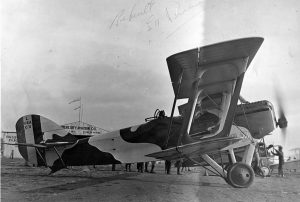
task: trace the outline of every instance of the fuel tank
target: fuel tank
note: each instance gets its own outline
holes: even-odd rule
[[[238,105],[236,109],[236,113],[234,119],[234,123],[235,125],[244,127],[248,129],[253,137],[253,138],[258,139],[262,138],[266,135],[269,135],[276,127],[276,120],[273,106],[272,106],[271,102],[270,102],[266,100],[262,100],[264,101],[260,101],[251,103],[242,104]]]

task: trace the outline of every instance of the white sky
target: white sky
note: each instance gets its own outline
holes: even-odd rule
[[[289,125],[285,144],[281,140],[279,133],[268,138],[269,143],[282,144],[287,148],[300,147],[299,121],[300,117],[299,76],[300,56],[300,13],[300,2],[296,0],[279,0],[269,1],[265,0],[245,1],[230,0],[222,1],[196,1],[172,0],[160,1],[154,0],[142,1],[130,0],[126,1],[70,0],[53,0],[49,1],[27,0],[17,1],[3,0],[1,11],[2,28],[1,53],[1,118],[2,130],[15,130],[14,125],[18,118],[26,114],[36,113],[51,119],[60,124],[77,120],[78,114],[74,109],[77,105],[68,103],[72,100],[81,96],[84,107],[83,121],[110,130],[117,129],[141,123],[147,116],[152,116],[156,108],[164,109],[170,115],[173,98],[173,93],[165,59],[172,54],[199,46],[231,39],[253,36],[263,36],[265,40],[245,77],[241,95],[250,101],[269,100],[276,106],[274,95],[274,86],[280,87],[286,108]]]

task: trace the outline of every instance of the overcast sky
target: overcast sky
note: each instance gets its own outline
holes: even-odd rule
[[[300,97],[299,93],[300,75],[300,22],[300,2],[296,0],[270,0],[240,1],[228,0],[224,1],[208,0],[193,1],[173,0],[160,1],[154,0],[143,1],[129,0],[110,1],[86,0],[17,1],[3,0],[2,5],[1,87],[1,118],[2,130],[15,130],[14,125],[18,118],[26,114],[36,113],[51,119],[60,124],[77,121],[79,111],[73,110],[79,103],[67,104],[72,100],[81,96],[84,110],[83,121],[110,130],[117,129],[141,123],[147,116],[152,116],[156,108],[164,109],[169,116],[174,94],[172,89],[165,59],[172,54],[196,47],[231,39],[254,36],[260,36],[266,38],[245,77],[241,95],[250,101],[269,100],[277,107],[273,88],[280,88],[286,109],[289,126],[285,143],[283,143],[278,130],[268,139],[269,143],[282,144],[287,148],[300,147],[299,121],[300,117]]]

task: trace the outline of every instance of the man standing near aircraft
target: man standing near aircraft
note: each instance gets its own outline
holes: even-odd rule
[[[171,165],[171,161],[167,160],[165,160],[165,170],[166,174],[170,174]]]
[[[146,162],[145,163],[145,172],[149,172],[148,169],[148,164],[150,163]]]
[[[156,161],[151,161],[151,169],[150,173],[155,173],[154,170]]]
[[[180,159],[176,161],[175,166],[177,169],[177,175],[181,175],[180,170],[180,169],[182,165],[182,159]]]
[[[278,156],[279,160],[278,169],[278,174],[282,177],[284,177],[283,170],[284,159],[284,155],[282,150],[282,146],[277,147],[280,149],[278,150],[273,147],[276,152],[275,153],[272,151],[271,151],[273,155],[274,155]]]

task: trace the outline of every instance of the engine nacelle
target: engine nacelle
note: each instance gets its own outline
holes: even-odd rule
[[[265,136],[270,134],[276,127],[276,120],[273,106],[272,105],[269,101],[263,100],[265,101],[260,101],[251,103],[241,104],[237,106],[234,122],[236,125],[244,127],[248,129],[253,137],[253,138],[258,139],[262,138]],[[284,125],[284,119],[280,124]]]

